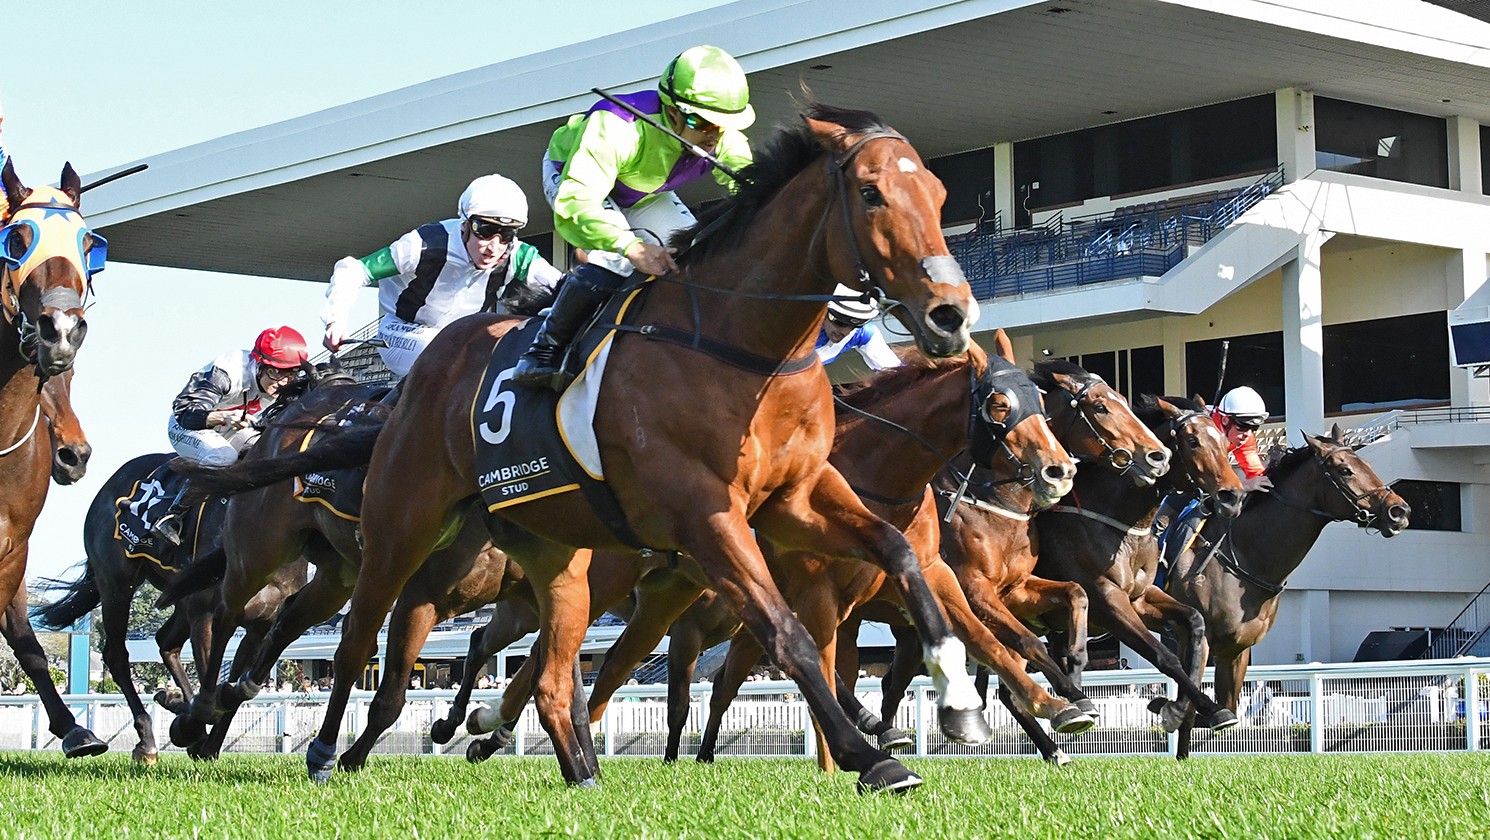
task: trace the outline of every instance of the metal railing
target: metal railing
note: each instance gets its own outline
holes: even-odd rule
[[[1429,642],[1423,658],[1443,658],[1468,655],[1490,656],[1490,584],[1487,584],[1444,629],[1428,629]]]
[[[1474,751],[1490,748],[1490,658],[1469,658],[1437,661],[1256,666],[1249,671],[1238,712],[1240,726],[1218,735],[1199,729],[1191,749],[1198,753]],[[1083,686],[1101,711],[1100,727],[1080,736],[1053,736],[1070,755],[1154,755],[1174,752],[1176,739],[1159,728],[1146,707],[1151,696],[1175,693],[1173,684],[1153,669],[1087,672]],[[812,755],[815,748],[808,711],[792,682],[747,682],[722,723],[718,755]],[[241,708],[224,747],[227,752],[301,753],[320,726],[327,694],[262,694]],[[989,743],[975,748],[948,743],[936,727],[936,703],[928,680],[915,681],[896,713],[895,724],[915,735],[914,755],[983,756],[1034,755],[1032,747],[1004,708],[993,701],[987,713],[995,735]],[[619,689],[602,720],[596,748],[604,755],[656,756],[662,753],[666,739],[666,685],[643,685]],[[428,738],[429,725],[448,710],[453,691],[410,691],[408,705],[376,749],[382,753],[463,754],[471,738],[462,727],[452,743],[437,746]],[[57,749],[57,740],[46,731],[46,717],[36,697],[0,697],[0,749]],[[81,721],[120,752],[132,749],[136,739],[127,707],[118,695],[66,696]],[[518,720],[519,737],[506,754],[552,754],[552,748],[531,705]],[[711,685],[695,683],[683,744],[685,755],[694,752],[708,712]],[[353,692],[340,740],[343,750],[363,728],[371,692]],[[858,695],[871,710],[880,709],[879,681],[860,680]],[[171,717],[162,708],[151,707],[157,733],[163,733]],[[501,691],[477,690],[475,702],[498,703]]]
[[[1143,276],[1161,276],[1187,257],[1189,246],[1202,245],[1283,184],[1282,166],[1243,189],[1187,204],[1142,205],[1099,216],[1067,219],[1059,214],[1037,227],[990,231],[984,227],[948,238],[948,246],[969,279],[976,297],[983,299],[1046,291]]]

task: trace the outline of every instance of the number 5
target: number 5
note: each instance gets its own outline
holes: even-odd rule
[[[515,394],[509,391],[504,391],[503,386],[513,377],[513,369],[506,369],[495,379],[486,400],[482,411],[483,415],[489,414],[496,406],[501,405],[501,415],[499,428],[493,430],[488,423],[484,422],[477,428],[481,438],[491,445],[501,444],[510,434],[512,413],[516,400]]]

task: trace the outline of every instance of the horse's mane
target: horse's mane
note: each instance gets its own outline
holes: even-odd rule
[[[1201,412],[1205,410],[1201,404],[1191,398],[1175,396],[1166,396],[1160,397],[1150,394],[1141,394],[1135,401],[1132,407],[1135,414],[1143,422],[1152,428],[1167,421],[1168,417],[1158,404],[1160,398],[1182,410],[1196,412]]]
[[[879,372],[856,387],[839,387],[835,392],[844,403],[855,408],[866,409],[892,395],[897,394],[948,371],[961,369],[980,360],[973,355],[973,348],[981,350],[975,343],[967,353],[945,358],[933,359],[913,347],[893,348],[902,361],[900,366]]]
[[[1097,377],[1075,363],[1062,359],[1050,359],[1037,362],[1031,375],[1031,379],[1039,386],[1043,388],[1052,388],[1056,386],[1054,377],[1060,375],[1076,378],[1084,383]]]
[[[1299,447],[1283,449],[1272,454],[1266,467],[1266,473],[1270,478],[1275,477],[1292,468],[1305,459],[1312,456],[1312,449],[1307,444]]]
[[[840,108],[815,101],[808,103],[801,115],[804,119],[795,125],[779,126],[769,140],[755,150],[753,162],[740,172],[742,181],[733,195],[708,207],[701,212],[696,224],[675,234],[669,244],[683,251],[678,262],[698,262],[717,249],[727,247],[738,240],[764,206],[790,181],[825,153],[807,123],[807,119],[833,123],[842,127],[850,134],[891,130],[879,116],[867,111]],[[728,213],[728,218],[701,241],[692,242],[696,233]]]

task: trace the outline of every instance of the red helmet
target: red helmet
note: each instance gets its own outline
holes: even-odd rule
[[[308,356],[306,341],[300,333],[288,326],[263,330],[256,339],[251,355],[260,364],[279,369],[296,369]]]

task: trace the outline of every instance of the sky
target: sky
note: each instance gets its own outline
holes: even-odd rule
[[[10,48],[0,79],[4,118],[0,140],[27,185],[55,184],[67,160],[84,176],[110,167],[444,76],[717,6],[729,0],[563,0],[561,17],[554,4],[519,0],[391,2],[387,0],[227,3],[165,1],[141,3],[0,0],[0,27]],[[70,487],[53,485],[32,537],[27,579],[76,576],[67,568],[83,560],[82,520],[96,492],[121,464],[142,453],[170,450],[165,431],[171,402],[190,374],[224,351],[247,348],[263,328],[288,323],[319,347],[324,284],[112,263],[94,281],[97,299],[88,313],[89,333],[76,362],[72,401],[94,449],[85,480]],[[362,325],[376,318],[376,294],[366,289],[353,313],[352,324]]]

